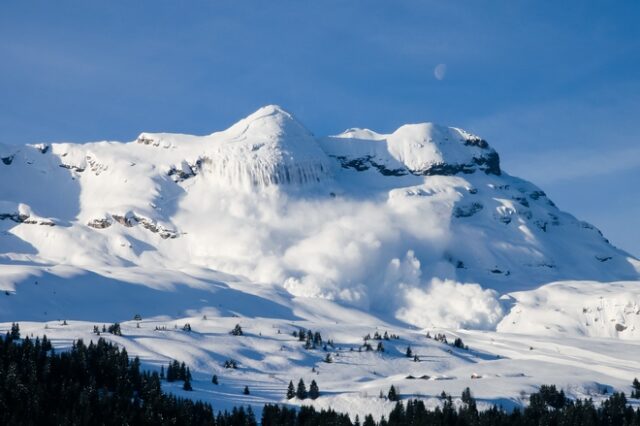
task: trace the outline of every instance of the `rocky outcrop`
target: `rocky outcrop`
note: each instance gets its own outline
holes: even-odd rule
[[[35,218],[27,214],[21,213],[0,213],[0,220],[10,220],[17,223],[24,224],[34,224],[48,226],[55,226],[55,224],[52,220],[48,219],[39,218]]]
[[[468,205],[460,206],[455,207],[453,211],[453,216],[459,218],[466,217],[470,217],[483,209],[483,205],[478,202],[474,202]]]
[[[81,173],[85,171],[85,168],[83,167],[67,164],[61,163],[59,166],[59,167],[67,169]]]
[[[204,159],[198,158],[195,162],[191,163],[186,161],[182,161],[179,166],[171,166],[167,174],[175,182],[181,182],[188,179],[195,177],[202,169]]]
[[[123,215],[111,214],[111,220],[104,218],[94,219],[88,222],[87,226],[97,229],[104,229],[110,227],[115,222],[125,227],[130,228],[139,225],[145,229],[159,235],[163,239],[173,239],[178,237],[178,233],[174,230],[169,229],[159,224],[154,220],[146,218],[130,213]]]
[[[455,175],[460,173],[465,174],[471,174],[477,171],[481,171],[487,174],[500,175],[501,173],[499,156],[494,150],[481,157],[474,157],[469,163],[435,163],[423,169],[413,170],[410,172],[415,175],[421,175],[425,176],[436,175]]]
[[[112,224],[112,222],[105,218],[100,218],[102,219],[96,219],[92,220],[87,223],[87,226],[97,229],[104,229],[110,227]]]
[[[351,159],[345,156],[330,156],[338,161],[343,169],[353,169],[357,171],[363,171],[374,168],[384,176],[403,176],[410,173],[407,169],[401,168],[392,169],[388,168],[383,164],[375,161],[375,157],[371,155],[367,155],[363,157]]]

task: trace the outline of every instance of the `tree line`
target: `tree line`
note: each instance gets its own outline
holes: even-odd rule
[[[388,399],[397,403],[388,416],[378,420],[369,414],[360,420],[331,410],[317,410],[312,407],[292,407],[266,404],[258,421],[251,408],[237,407],[230,411],[215,413],[210,404],[177,397],[162,391],[160,375],[156,372],[142,371],[138,357],[130,359],[126,350],[101,338],[87,345],[81,340],[75,341],[69,351],[56,352],[47,338],[20,339],[19,327],[15,325],[0,341],[0,425],[217,425],[221,426],[286,425],[294,426],[311,425],[379,426],[458,425],[480,426],[501,425],[588,425],[640,425],[640,409],[631,407],[624,393],[614,393],[597,407],[590,399],[572,400],[554,386],[541,386],[539,391],[530,395],[528,407],[507,412],[496,407],[481,411],[468,387],[462,394],[462,404],[455,405],[451,395],[441,394],[442,404],[434,409],[427,409],[423,401],[410,399],[402,401],[395,388],[390,388]],[[320,394],[316,384],[312,382],[309,390],[301,379],[296,390],[290,381],[287,398],[314,399]],[[191,378],[188,369],[174,361],[166,371],[178,380]],[[634,380],[632,397],[640,396],[640,382]]]

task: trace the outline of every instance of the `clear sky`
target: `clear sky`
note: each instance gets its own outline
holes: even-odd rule
[[[129,1],[49,1],[1,0],[0,5],[0,143],[29,143],[46,141],[133,140],[141,131],[167,131],[203,134],[222,129],[265,104],[277,103],[289,110],[318,135],[336,133],[353,126],[388,132],[405,123],[431,121],[468,129],[486,138],[502,154],[504,170],[537,183],[564,209],[597,225],[614,244],[640,257],[640,2],[636,1],[351,1]]]

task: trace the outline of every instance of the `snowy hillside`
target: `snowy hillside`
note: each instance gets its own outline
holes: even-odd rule
[[[590,369],[564,355],[530,352],[530,340],[540,339],[546,351],[562,338],[573,339],[570,344],[603,356],[607,344],[588,349],[587,338],[637,339],[640,328],[640,261],[611,245],[595,227],[559,210],[538,186],[504,172],[497,152],[484,140],[463,130],[428,123],[404,125],[389,135],[365,129],[349,129],[340,135],[318,138],[281,107],[266,106],[223,131],[204,136],[145,132],[130,142],[65,143],[0,146],[0,322],[31,321],[25,329],[36,334],[48,333],[62,345],[70,338],[88,335],[93,324],[130,320],[138,313],[145,319],[141,329],[126,324],[127,337],[116,339],[154,365],[175,357],[188,362],[201,378],[217,370],[224,357],[237,358],[246,367],[228,383],[264,386],[254,402],[280,400],[281,384],[304,375],[325,356],[291,347],[290,332],[298,326],[321,330],[345,348],[357,348],[364,334],[383,328],[394,329],[403,337],[387,355],[340,353],[341,361],[330,365],[325,385],[336,394],[317,403],[349,408],[354,391],[366,412],[369,397],[408,375],[438,377],[437,381],[403,382],[402,389],[412,393],[462,390],[474,373],[496,382],[484,390],[487,400],[511,404],[519,391],[560,376],[570,364],[577,396],[624,384],[629,372],[621,367]],[[424,337],[424,330],[444,329],[474,343],[477,352],[456,351]],[[407,364],[401,353],[409,345],[420,348],[434,363]],[[165,332],[160,338],[151,327],[180,325],[188,320],[198,333]],[[227,330],[239,321],[254,334],[240,341],[228,338]],[[218,402],[234,400],[205,385],[198,394]],[[636,347],[620,341],[620,358]],[[536,363],[544,363],[550,374],[541,377]]]

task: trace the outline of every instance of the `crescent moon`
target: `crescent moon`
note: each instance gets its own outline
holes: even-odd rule
[[[434,69],[434,75],[437,80],[442,80],[444,79],[446,74],[447,68],[446,64],[441,63],[437,65]]]

